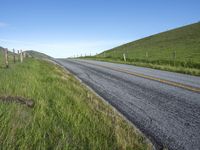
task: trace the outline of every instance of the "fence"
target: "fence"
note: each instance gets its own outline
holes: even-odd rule
[[[0,62],[1,60],[0,64],[1,68],[10,68],[8,67],[12,64],[16,64],[14,63],[21,62],[21,64],[26,56],[27,58],[26,52],[23,52],[21,49],[19,52],[19,49],[17,54],[15,50],[15,49],[9,51],[7,48],[0,48]],[[17,58],[19,59],[16,59]]]
[[[200,53],[191,53],[183,54],[179,51],[172,51],[156,53],[155,52],[145,51],[137,53],[125,51],[113,51],[109,52],[104,52],[96,56],[96,57],[100,58],[104,58],[114,60],[116,60],[128,62],[132,62],[149,63],[161,65],[180,66],[187,67],[196,68],[200,69]]]

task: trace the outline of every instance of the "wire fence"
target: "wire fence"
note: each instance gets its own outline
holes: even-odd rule
[[[14,50],[9,50],[6,48],[0,48],[0,67],[3,68],[9,68],[9,66],[18,62],[21,62],[22,64],[23,61],[27,56],[26,52],[21,51],[23,50],[18,50],[12,49]]]
[[[194,68],[196,68],[200,69],[200,53],[197,53],[183,54],[179,52],[174,51],[161,53],[152,53],[147,51],[143,53],[137,53],[121,52],[113,51],[111,52],[104,52],[100,54],[95,56],[95,57],[109,59],[131,62],[136,62],[149,63],[162,65],[179,66]]]

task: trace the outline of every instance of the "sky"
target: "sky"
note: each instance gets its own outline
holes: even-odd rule
[[[35,50],[45,53],[51,56],[63,58],[84,55],[93,55],[128,42],[129,42],[154,34],[168,30],[200,21],[200,0],[0,0],[0,46],[10,49]]]

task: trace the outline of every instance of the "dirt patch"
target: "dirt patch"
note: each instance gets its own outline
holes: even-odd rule
[[[0,102],[9,103],[17,103],[28,106],[28,107],[33,108],[35,104],[33,100],[18,96],[0,96]]]

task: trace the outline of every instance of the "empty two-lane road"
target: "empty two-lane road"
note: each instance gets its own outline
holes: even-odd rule
[[[132,122],[158,146],[161,147],[164,145],[170,149],[186,150],[200,150],[200,78],[192,76],[146,68],[103,62],[87,60],[61,59],[55,60],[74,74],[95,91],[118,110]]]

